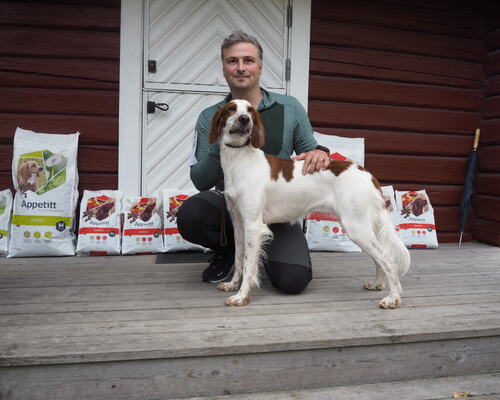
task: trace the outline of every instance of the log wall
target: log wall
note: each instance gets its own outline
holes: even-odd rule
[[[17,126],[35,131],[49,133],[81,133],[78,160],[80,179],[79,189],[112,189],[117,187],[118,151],[118,103],[120,0],[87,1],[81,0],[23,1],[13,0],[0,2],[0,97],[0,188],[12,187],[11,169],[13,136]]]
[[[484,43],[488,51],[483,64],[486,78],[483,91],[484,99],[481,115],[481,135],[478,159],[478,169],[475,182],[477,194],[474,198],[475,213],[476,217],[473,227],[474,238],[500,247],[500,6],[498,2],[491,1],[486,3],[485,12],[485,28],[486,34]]]
[[[309,115],[315,131],[341,136],[365,138],[366,166],[385,184],[393,184],[397,190],[426,189],[434,208],[439,242],[457,241],[459,226],[459,206],[464,182],[467,154],[472,147],[473,133],[480,123],[483,100],[482,88],[485,77],[482,64],[486,51],[483,41],[481,8],[471,3],[451,1],[435,2],[424,0],[365,1],[361,0],[340,1],[312,0],[310,72]],[[463,239],[472,240],[469,226]]]

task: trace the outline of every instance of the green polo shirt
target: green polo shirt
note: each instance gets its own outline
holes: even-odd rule
[[[271,92],[261,89],[263,97],[258,107],[265,130],[265,145],[262,150],[266,153],[283,158],[290,158],[293,153],[300,154],[314,149],[318,145],[313,136],[313,130],[304,108],[294,97]],[[232,98],[229,94],[224,100],[202,111],[198,119],[195,130],[196,136],[193,148],[190,173],[191,179],[197,189],[201,191],[212,189],[215,185],[217,189],[223,189],[223,174],[220,162],[218,142],[211,145],[207,141],[211,120],[215,113]]]

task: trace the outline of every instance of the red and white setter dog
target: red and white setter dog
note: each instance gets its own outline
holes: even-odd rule
[[[364,168],[351,161],[332,161],[327,169],[302,176],[302,161],[294,161],[268,155],[259,149],[264,145],[263,125],[257,111],[246,100],[231,100],[213,116],[208,139],[209,143],[219,142],[221,163],[224,174],[225,188],[224,194],[234,227],[236,251],[234,276],[230,282],[220,283],[217,288],[223,291],[239,291],[226,300],[227,306],[240,306],[248,304],[250,289],[259,284],[259,264],[263,243],[271,238],[271,233],[266,224],[298,221],[314,210],[332,211],[336,214],[349,237],[374,260],[376,267],[376,277],[374,282],[365,284],[365,289],[382,291],[386,277],[389,285],[389,294],[380,301],[380,306],[387,309],[400,306],[402,289],[398,275],[404,275],[410,267],[410,254],[397,236],[393,225],[386,210],[378,181]]]

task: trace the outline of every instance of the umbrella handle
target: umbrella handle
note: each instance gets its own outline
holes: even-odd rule
[[[473,150],[476,150],[478,147],[480,134],[480,130],[478,127],[475,132],[474,140],[473,145]]]

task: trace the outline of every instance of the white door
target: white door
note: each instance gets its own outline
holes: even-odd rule
[[[222,74],[220,47],[222,40],[235,30],[242,30],[257,37],[263,48],[264,68],[261,82],[266,89],[286,94],[288,85],[287,61],[289,34],[289,0],[146,0],[145,5],[145,37],[143,94],[143,122],[141,166],[141,187],[143,195],[169,186],[183,189],[193,187],[189,177],[189,161],[196,120],[202,110],[220,101],[229,92]],[[151,112],[147,113],[148,103]]]

